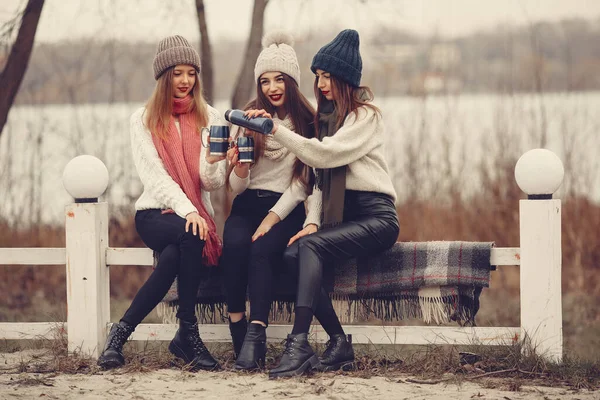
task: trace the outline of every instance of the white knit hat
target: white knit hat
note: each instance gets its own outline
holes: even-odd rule
[[[254,71],[255,77],[255,82],[264,72],[282,72],[288,75],[295,80],[298,85],[300,84],[300,70],[296,54],[293,48],[294,41],[291,35],[285,32],[276,31],[266,34],[262,40],[263,49],[259,55],[256,62]]]

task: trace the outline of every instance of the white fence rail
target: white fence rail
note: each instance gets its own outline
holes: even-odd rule
[[[492,248],[491,261],[493,265],[520,265],[521,315],[521,327],[497,327],[365,326],[349,325],[344,327],[347,333],[352,334],[354,343],[393,344],[463,344],[508,345],[517,340],[525,340],[539,354],[550,360],[560,362],[562,358],[561,260],[561,202],[550,195],[520,201],[520,248]],[[111,248],[108,244],[108,204],[101,202],[77,202],[67,206],[65,210],[66,248],[0,248],[0,265],[65,265],[67,284],[67,324],[52,322],[20,323],[0,322],[0,339],[17,339],[54,338],[58,329],[66,327],[70,351],[80,351],[97,357],[103,347],[110,325],[109,266],[114,265],[152,265],[153,257],[150,248]],[[178,326],[170,324],[140,324],[132,336],[132,340],[171,340]],[[228,326],[224,324],[203,324],[201,328],[202,338],[207,341],[230,341]],[[271,325],[268,332],[270,340],[283,340],[291,328],[285,325]],[[316,324],[311,330],[317,341],[326,341],[327,337]]]

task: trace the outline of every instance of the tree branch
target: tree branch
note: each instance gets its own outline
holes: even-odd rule
[[[254,78],[254,68],[255,62],[261,50],[261,43],[264,27],[264,13],[269,0],[255,0],[254,4],[250,34],[240,72],[237,79],[232,99],[232,104],[233,108],[241,108],[251,99],[253,90],[256,85]]]
[[[41,12],[44,4],[44,0],[29,0],[24,11],[20,28],[15,42],[12,48],[6,64],[3,70],[0,74],[0,136],[7,119],[8,114],[24,77],[29,61]]]
[[[207,28],[205,8],[203,0],[197,0],[195,1],[200,33],[201,61],[202,67],[201,72],[201,76],[204,92],[204,96],[209,104],[213,101],[214,85],[214,81],[212,57],[212,52]]]

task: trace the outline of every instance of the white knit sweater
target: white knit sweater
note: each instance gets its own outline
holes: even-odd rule
[[[282,193],[282,195],[277,202],[270,210],[279,216],[281,220],[285,219],[295,208],[299,204],[307,199],[307,195],[305,187],[297,180],[293,181],[293,168],[296,158],[293,153],[282,148],[287,153],[278,159],[270,159],[264,156],[260,158],[258,162],[251,167],[249,174],[245,179],[238,177],[233,169],[229,179],[232,190],[236,195],[247,189],[259,189]],[[305,224],[312,223],[319,225],[320,209],[308,213]],[[274,121],[280,126],[287,126],[288,130],[292,126],[289,118],[282,120],[274,116]],[[290,130],[294,136],[298,134]]]
[[[142,194],[135,204],[135,210],[156,209],[171,209],[178,215],[183,218],[189,213],[198,211],[185,194],[182,189],[170,176],[164,166],[153,143],[151,135],[145,124],[145,108],[143,107],[133,113],[130,119],[130,136],[134,162],[144,189]],[[226,172],[226,164],[225,159],[210,165],[205,158],[208,149],[204,149],[200,157],[200,173],[199,177],[203,204],[210,215],[214,217],[214,210],[211,203],[209,192],[215,190],[224,185]],[[206,106],[209,118],[209,125],[228,125],[219,112],[211,106]],[[203,143],[207,143],[207,134],[203,133]]]
[[[279,125],[273,137],[289,149],[301,160],[306,164],[315,168],[335,168],[340,166],[347,165],[346,181],[346,189],[352,190],[377,192],[389,195],[396,201],[397,196],[389,174],[387,164],[383,156],[384,135],[385,131],[383,121],[371,108],[362,106],[358,110],[358,117],[353,113],[349,114],[340,128],[333,136],[325,138],[321,141],[316,138],[308,139],[301,137],[283,126]]]

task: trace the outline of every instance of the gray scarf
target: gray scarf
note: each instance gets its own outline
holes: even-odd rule
[[[335,226],[343,221],[344,202],[346,186],[346,165],[335,168],[325,169],[316,169],[316,182],[317,186],[322,192],[322,227],[325,228]],[[335,109],[333,101],[328,101],[323,104],[319,116],[318,139],[322,141],[324,137],[333,136],[336,132],[337,112]]]

